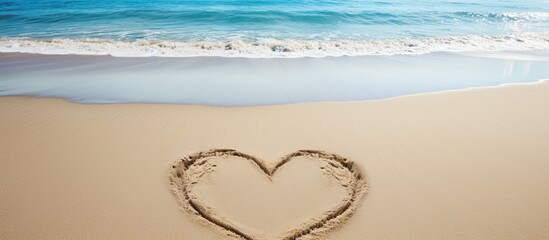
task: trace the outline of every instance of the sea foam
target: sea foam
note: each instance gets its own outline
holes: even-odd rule
[[[236,39],[222,41],[218,40],[182,41],[143,40],[127,41],[100,39],[68,39],[64,38],[54,39],[6,38],[0,38],[0,52],[9,52],[53,54],[108,55],[120,57],[143,57],[148,56],[171,57],[217,56],[226,57],[267,58],[321,57],[334,56],[396,55],[416,55],[434,52],[504,51],[549,50],[549,31],[542,32],[528,32],[494,36],[484,35],[444,36],[425,38],[384,39],[372,39],[364,40],[348,39],[326,40],[303,40],[260,38],[254,40]]]

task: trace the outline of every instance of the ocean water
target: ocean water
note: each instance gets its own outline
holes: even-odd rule
[[[549,0],[260,0],[0,0],[0,96],[26,95],[45,97],[60,97],[83,103],[164,103],[242,106],[318,101],[374,100],[413,94],[521,83],[530,83],[549,78]],[[15,54],[11,52],[40,53],[45,55]]]
[[[549,0],[320,0],[94,0],[0,0],[0,52],[7,52],[95,54],[121,56],[226,56],[249,57],[293,57],[314,56],[421,54],[442,51],[492,51],[549,49]]]

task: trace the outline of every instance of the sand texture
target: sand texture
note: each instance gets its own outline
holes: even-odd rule
[[[238,238],[250,240],[255,239],[282,239],[286,240],[301,239],[317,239],[325,233],[343,223],[349,218],[356,209],[367,188],[365,179],[351,161],[336,155],[314,150],[299,150],[284,157],[272,167],[266,166],[264,162],[252,156],[231,149],[214,149],[209,151],[194,154],[177,161],[172,167],[170,178],[175,193],[186,210],[226,232]],[[221,170],[230,173],[229,180],[224,179],[214,182],[213,186],[220,188],[198,197],[194,192],[198,183],[225,162],[233,162],[232,166]],[[290,162],[302,158],[306,160],[315,160],[321,163],[314,166],[304,164],[296,165],[296,175],[284,176],[291,181],[274,185],[275,173]],[[343,196],[337,200],[338,190],[325,192],[323,198],[316,198],[331,186],[328,181],[323,181],[317,175],[316,179],[305,173],[316,168],[327,175],[344,190]],[[234,165],[235,160],[244,160],[250,163],[266,176],[267,184],[257,186],[253,189],[253,185],[261,180],[245,174],[246,165]],[[289,227],[279,234],[272,234],[272,230],[276,230],[276,225],[280,223],[290,223],[304,217],[290,214],[307,212],[307,210],[318,211],[303,222]],[[251,227],[251,229],[261,229],[260,234],[251,234],[240,226],[233,223],[234,215],[245,215],[247,211],[252,215],[240,217],[240,222],[259,223],[269,220],[267,224]],[[252,206],[248,211],[242,208],[233,208],[233,217],[219,217],[226,214],[226,209],[239,204],[247,206]],[[230,203],[231,195],[243,196],[241,186],[248,186],[247,190],[252,193]],[[208,198],[212,198],[226,206],[213,209],[206,203]],[[259,203],[268,205],[262,209],[268,209],[272,211],[260,213],[256,207]],[[323,204],[323,200],[337,198],[330,204]],[[224,185],[232,179],[240,181],[235,184]],[[222,193],[220,197],[216,197],[216,192]],[[287,190],[298,190],[294,192],[287,192]],[[278,195],[283,197],[275,201]],[[253,219],[253,216],[259,216],[259,219]],[[206,188],[212,186],[211,182]],[[272,189],[273,185],[279,187]],[[261,196],[267,196],[261,200]],[[270,236],[265,236],[270,232]]]
[[[358,239],[547,239],[549,233],[549,83],[540,83],[412,96],[369,102],[319,103],[239,108],[149,104],[75,104],[64,100],[17,97],[0,97],[0,235],[0,239]]]

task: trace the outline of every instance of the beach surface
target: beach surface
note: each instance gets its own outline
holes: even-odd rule
[[[30,96],[62,98],[81,103],[159,103],[241,107],[313,102],[331,102],[376,100],[409,95],[521,83],[532,83],[549,77],[549,50],[540,51],[464,52],[455,53],[441,52],[419,55],[400,55],[310,58],[172,57],[124,57],[81,55],[52,55],[13,53],[0,53],[0,96]]]
[[[224,239],[230,237],[227,233],[190,213],[174,193],[170,178],[172,166],[191,154],[212,149],[234,149],[259,159],[268,166],[273,166],[285,156],[298,150],[309,149],[335,154],[355,163],[367,184],[367,191],[357,204],[353,216],[326,235],[326,239],[546,239],[549,234],[549,124],[549,82],[427,94],[364,102],[306,103],[273,106],[224,108],[203,106],[158,104],[78,104],[59,99],[20,97],[0,97],[0,239]],[[246,161],[224,161],[210,162],[217,170],[196,184],[194,193],[217,214],[229,220],[242,230],[269,239],[275,239],[316,215],[338,204],[347,194],[340,183],[320,172],[317,163],[296,158],[283,166],[270,178]]]

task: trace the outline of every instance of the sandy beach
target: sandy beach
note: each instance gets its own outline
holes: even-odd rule
[[[17,97],[0,97],[0,239],[231,239],[230,234],[188,212],[170,185],[173,166],[187,156],[212,149],[233,149],[259,159],[270,168],[288,154],[303,149],[317,150],[343,157],[355,163],[368,187],[349,219],[327,232],[326,239],[546,239],[549,234],[549,124],[549,82],[428,94],[365,102],[309,103],[273,106],[224,108],[201,106],[157,104],[79,104],[60,99]],[[216,214],[236,225],[241,230],[263,239],[275,239],[347,199],[345,183],[321,172],[318,163],[296,158],[283,166],[270,178],[249,162],[213,160],[209,163],[216,169],[196,183],[194,194]]]
[[[549,5],[539,0],[451,0],[392,0],[374,1],[352,0],[178,0],[160,1],[138,0],[95,1],[87,0],[1,0],[0,5],[0,240],[325,240],[549,240]]]

